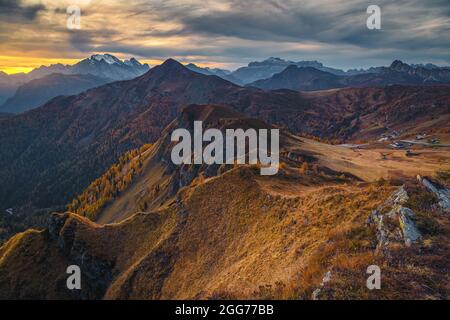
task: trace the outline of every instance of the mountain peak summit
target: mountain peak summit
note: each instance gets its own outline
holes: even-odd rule
[[[190,70],[176,60],[171,58],[169,58],[160,65],[158,69],[163,70],[166,72],[179,72],[185,70]]]
[[[161,65],[162,66],[179,66],[184,67],[181,63],[176,60],[172,58],[168,58],[168,59],[164,61]]]
[[[394,60],[389,68],[394,70],[399,71],[405,72],[409,70],[411,67],[407,64],[403,62],[400,60]]]

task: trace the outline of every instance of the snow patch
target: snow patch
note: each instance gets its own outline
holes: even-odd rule
[[[109,54],[96,54],[91,56],[91,59],[99,62],[103,60],[104,61],[109,64],[113,64],[117,63],[121,64],[123,62],[114,56]]]

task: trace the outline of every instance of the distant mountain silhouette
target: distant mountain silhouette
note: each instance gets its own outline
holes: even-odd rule
[[[64,95],[72,95],[77,94],[91,88],[99,86],[112,81],[111,80],[102,78],[88,74],[86,75],[69,75],[57,74],[55,73],[33,80],[22,85],[18,88],[14,96],[8,99],[4,104],[0,106],[0,111],[5,112],[18,113],[35,108],[57,96]]]
[[[292,65],[299,67],[311,67],[323,71],[338,75],[343,75],[347,74],[342,70],[328,67],[317,61],[302,61],[296,62],[285,60],[284,59],[271,57],[271,58],[258,62],[253,62],[249,63],[247,67],[242,67],[231,73],[232,76],[237,79],[243,84],[247,84],[251,83],[255,81],[269,78],[275,74],[284,71],[288,67]]]
[[[235,77],[231,74],[231,71],[217,68],[202,68],[197,66],[197,65],[191,63],[184,66],[187,68],[195,72],[200,73],[206,75],[214,75],[231,82],[240,85],[242,84],[240,80]]]
[[[444,68],[434,68],[432,69],[419,66],[414,67],[397,60],[392,63],[390,67],[384,67],[379,69],[373,73],[363,73],[352,75],[338,75],[323,71],[310,67],[305,68],[292,65],[280,72],[267,79],[256,81],[248,85],[267,90],[285,89],[308,91],[320,90],[347,87],[377,87],[391,85],[417,85],[446,84],[450,84],[450,69]]]
[[[263,80],[259,80],[248,85],[268,90],[283,89],[290,89],[295,90],[310,91],[345,87],[345,78],[327,72],[321,71],[312,67],[298,67],[295,65],[291,65],[283,71],[272,76],[271,78]]]
[[[19,79],[21,78],[25,81],[41,78],[52,73],[67,74],[80,74],[84,75],[89,74],[102,78],[116,80],[122,80],[131,79],[141,75],[149,70],[149,66],[146,64],[142,64],[134,58],[123,61],[112,55],[108,54],[95,54],[90,57],[80,61],[73,65],[54,64],[49,66],[42,66],[33,70],[27,74],[18,75],[15,77]]]

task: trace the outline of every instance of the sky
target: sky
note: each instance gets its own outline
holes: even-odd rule
[[[170,57],[186,63],[192,62],[202,66],[211,66],[233,69],[253,61],[263,60],[269,57],[279,57],[295,61],[306,60],[318,60],[326,65],[345,69],[387,65],[396,59],[411,63],[434,63],[440,65],[450,65],[450,0],[332,0],[120,0],[0,0],[0,70],[8,73],[27,72],[36,67],[56,63],[72,64],[95,53],[111,53],[123,59],[133,57],[154,65]],[[366,11],[369,5],[378,5],[381,10],[381,30],[369,30],[365,24],[369,15]],[[69,6],[77,6],[81,9],[80,29],[68,29],[67,24]]]

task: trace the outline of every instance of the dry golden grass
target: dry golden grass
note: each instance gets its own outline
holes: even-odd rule
[[[174,200],[161,209],[150,213],[139,213],[119,223],[108,225],[99,225],[79,216],[68,214],[59,232],[60,239],[71,239],[95,260],[108,262],[113,277],[103,290],[91,291],[92,297],[112,299],[200,299],[204,298],[291,299],[309,299],[327,271],[332,270],[332,279],[322,290],[321,298],[335,299],[398,298],[404,297],[421,298],[443,298],[447,284],[441,281],[448,264],[448,255],[440,244],[448,240],[448,224],[437,222],[447,233],[425,233],[424,246],[411,249],[392,247],[395,260],[373,254],[376,245],[375,228],[366,225],[366,220],[371,211],[385,201],[395,188],[383,180],[372,183],[351,182],[329,184],[331,176],[309,174],[319,185],[294,188],[305,177],[297,174],[280,176],[275,184],[279,183],[278,194],[267,188],[267,179],[258,175],[257,168],[240,166],[211,179],[200,178],[194,183],[182,189]],[[57,279],[67,259],[53,241],[42,232],[30,231],[12,239],[0,249],[0,270],[4,278],[18,283],[21,276],[14,274],[21,264],[35,270],[19,252],[33,250],[46,254],[49,258],[42,279]],[[368,291],[365,285],[367,265],[378,264],[383,270],[383,291]],[[35,282],[22,296],[30,297],[40,294],[52,296],[39,290],[44,286],[37,277]],[[10,296],[20,295],[18,284],[8,290]],[[424,203],[415,199],[411,186],[413,209],[420,212],[420,206],[413,203]],[[424,211],[431,204],[425,201]],[[283,191],[289,189],[288,195],[283,196]],[[17,256],[10,260],[11,253]]]
[[[79,297],[70,293],[65,287],[65,271],[70,262],[60,253],[55,244],[48,240],[48,234],[44,231],[29,230],[13,237],[0,248],[0,293],[0,299],[10,299],[13,297],[19,299],[70,299]]]

